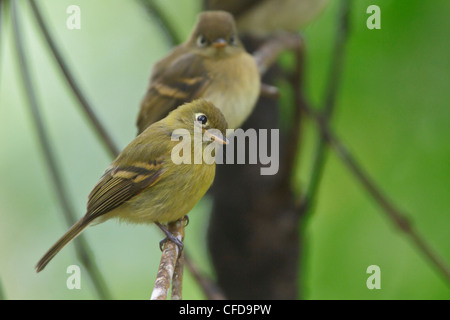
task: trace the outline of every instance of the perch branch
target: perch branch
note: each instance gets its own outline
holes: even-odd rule
[[[182,285],[184,266],[184,252],[182,252],[176,263],[175,268],[174,274],[172,278],[172,289],[171,294],[172,300],[182,300]]]
[[[172,294],[172,298],[179,300],[181,297],[181,288],[183,273],[182,274],[183,266],[183,257],[182,259],[183,251],[180,256],[178,246],[168,239],[164,245],[156,280],[153,291],[151,296],[151,300],[166,300],[170,286],[172,285]],[[183,242],[184,238],[185,224],[185,220],[184,218],[168,224],[168,231],[172,233],[177,239]],[[179,271],[174,276],[175,270]]]
[[[97,135],[102,139],[99,140],[104,143],[107,150],[112,157],[114,157],[118,155],[120,151],[113,139],[102,124],[95,112],[80,88],[68,66],[56,45],[43,18],[39,8],[35,0],[29,2],[39,27],[45,39],[50,50],[67,82],[85,114],[88,118]]]
[[[71,226],[76,220],[69,201],[68,193],[62,180],[56,158],[52,149],[50,140],[48,136],[44,122],[41,115],[39,103],[33,86],[29,67],[25,55],[26,50],[23,42],[21,26],[17,10],[17,0],[13,0],[11,10],[14,35],[18,60],[19,71],[24,85],[29,106],[41,146],[57,197],[62,207],[66,221]],[[75,242],[77,254],[88,272],[99,296],[105,299],[110,297],[109,292],[96,264],[91,257],[89,247],[84,239],[81,235],[78,241]]]

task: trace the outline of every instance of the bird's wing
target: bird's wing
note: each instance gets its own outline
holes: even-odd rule
[[[145,96],[142,102],[140,111],[137,122],[139,133],[143,132],[149,125],[166,117],[168,113],[184,103],[189,102],[201,96],[206,88],[210,83],[210,78],[203,64],[203,59],[196,54],[186,53],[170,63],[165,69],[161,68],[152,76],[152,80]]]
[[[141,192],[157,183],[163,173],[163,158],[148,162],[136,162],[131,166],[114,166],[114,164],[107,170],[89,195],[86,218],[91,221],[100,216],[111,211],[140,193]]]

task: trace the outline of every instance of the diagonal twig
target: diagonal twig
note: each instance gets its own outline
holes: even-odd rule
[[[108,133],[80,88],[68,66],[61,54],[46,25],[39,8],[35,0],[29,2],[39,27],[56,61],[68,84],[94,129],[97,135],[101,138],[100,141],[104,143],[106,148],[110,155],[114,157],[118,155],[120,151],[110,134]]]
[[[401,212],[387,197],[373,181],[358,162],[331,130],[329,126],[330,119],[335,108],[337,95],[345,57],[345,47],[349,34],[349,23],[351,0],[341,0],[340,7],[338,11],[337,32],[333,52],[333,56],[329,73],[324,106],[320,113],[310,108],[307,104],[303,104],[304,112],[316,121],[320,130],[320,139],[316,147],[314,162],[309,184],[306,193],[304,194],[300,203],[300,213],[307,213],[310,208],[313,201],[317,196],[317,192],[325,161],[326,143],[331,147],[363,186],[380,206],[389,219],[393,224],[410,238],[414,245],[441,274],[450,284],[450,269],[446,263],[442,260],[413,227],[406,214]]]
[[[216,283],[209,278],[202,274],[202,272],[198,269],[196,265],[192,263],[191,259],[185,260],[186,266],[187,264],[188,269],[202,288],[205,295],[208,300],[225,300],[226,298],[224,294],[221,290]]]
[[[399,210],[380,189],[344,145],[331,129],[325,117],[318,114],[310,108],[305,106],[305,110],[307,115],[313,118],[319,127],[322,138],[326,141],[344,163],[348,167],[350,171],[364,187],[383,210],[386,215],[398,229],[405,233],[412,241],[415,246],[427,259],[444,277],[450,285],[450,269],[446,262],[440,257],[435,252],[419,234],[415,229],[407,215]]]
[[[303,46],[303,40],[301,36],[296,34],[288,33],[284,33],[282,34],[276,35],[270,38],[253,53],[253,56],[257,64],[260,75],[264,75],[269,68],[276,62],[279,57],[281,53],[287,50],[292,50],[296,51]]]
[[[29,67],[25,55],[26,50],[23,42],[21,26],[18,15],[17,0],[13,0],[11,10],[14,35],[18,60],[19,74],[20,72],[25,89],[29,107],[43,153],[57,197],[61,205],[64,216],[68,224],[71,225],[76,221],[69,199],[67,191],[61,177],[56,158],[52,149],[50,140],[47,133],[44,122],[42,118],[37,98],[32,81]],[[96,289],[98,294],[102,298],[109,298],[110,295],[104,280],[97,266],[91,256],[89,247],[82,236],[75,243],[77,254],[87,270]]]
[[[146,9],[147,13],[157,21],[161,28],[164,32],[168,41],[171,46],[177,45],[183,41],[181,39],[173,26],[173,24],[168,21],[168,17],[163,11],[155,2],[155,0],[139,0],[142,6]]]

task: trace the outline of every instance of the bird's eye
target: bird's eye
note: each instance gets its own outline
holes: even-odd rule
[[[197,38],[197,44],[199,47],[203,47],[206,46],[207,42],[206,38],[204,37],[206,36],[200,35]]]
[[[202,114],[198,114],[196,118],[198,122],[199,122],[203,125],[205,125],[206,124],[208,120],[206,116],[207,115]]]
[[[229,43],[232,45],[235,45],[236,41],[235,35],[231,35],[229,39]]]

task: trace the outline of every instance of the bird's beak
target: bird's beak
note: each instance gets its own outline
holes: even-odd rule
[[[215,40],[212,45],[214,48],[221,49],[227,46],[227,44],[228,44],[226,40],[222,38],[219,38]]]
[[[210,130],[204,130],[205,135],[208,136],[211,140],[216,142],[220,144],[228,144],[229,142],[229,140],[221,135],[216,134],[215,132],[211,132]]]

